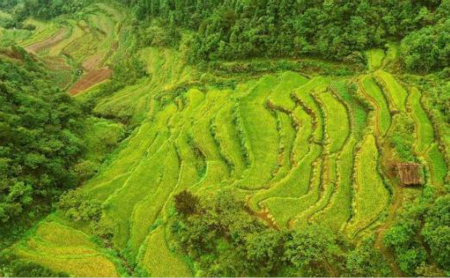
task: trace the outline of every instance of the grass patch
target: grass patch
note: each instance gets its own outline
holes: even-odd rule
[[[420,154],[424,154],[426,151],[435,140],[433,127],[428,117],[421,104],[421,95],[420,91],[415,88],[412,88],[408,100],[408,104],[411,110],[416,126],[416,136],[415,151]]]
[[[335,98],[332,95],[329,91],[318,95],[318,97],[323,104],[325,113],[325,129],[326,135],[327,149],[330,153],[334,153],[340,151],[344,145],[349,135],[350,131],[349,115],[347,115],[347,112],[344,106]]]
[[[355,182],[354,180],[355,193],[354,208],[355,214],[346,228],[346,232],[351,238],[374,222],[380,215],[388,204],[389,200],[389,192],[386,188],[383,180],[378,173],[378,164],[379,154],[376,143],[375,137],[372,135],[368,135],[363,142],[357,155],[355,166]]]
[[[392,110],[397,110],[401,112],[406,112],[406,101],[408,96],[408,92],[403,87],[392,75],[384,71],[376,71],[375,75],[381,82],[385,87],[385,91],[387,99],[389,99],[392,105]]]
[[[366,52],[366,57],[367,55],[368,59],[369,70],[372,71],[376,70],[382,67],[383,66],[383,62],[385,58],[385,54],[384,50],[380,49],[374,49]]]
[[[427,153],[426,157],[430,167],[432,184],[438,187],[440,187],[444,185],[444,183],[445,179],[448,174],[448,169],[443,155],[440,151],[437,144],[435,143],[431,145],[431,146]]]
[[[188,277],[193,275],[186,263],[179,257],[169,250],[165,237],[165,231],[164,226],[160,226],[151,233],[146,243],[146,250],[141,262],[143,268],[145,268],[152,277]]]
[[[366,76],[362,78],[361,84],[363,92],[369,99],[374,105],[376,110],[376,126],[378,134],[382,136],[386,135],[387,132],[390,127],[391,123],[391,118],[390,111],[385,98],[382,92],[373,79],[372,77]]]

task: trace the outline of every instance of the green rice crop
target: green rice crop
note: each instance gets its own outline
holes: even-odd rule
[[[375,137],[372,135],[368,135],[364,140],[357,155],[355,166],[355,179],[354,183],[355,191],[354,208],[355,214],[348,226],[345,228],[350,237],[354,237],[358,233],[375,221],[383,211],[389,202],[389,192],[385,186],[382,178],[378,173],[378,160],[379,154],[376,143]]]
[[[378,133],[382,136],[386,134],[391,124],[391,117],[388,105],[380,89],[370,76],[363,77],[361,82],[362,84],[362,91],[369,99],[374,105],[376,109],[376,125]]]
[[[448,169],[445,160],[444,156],[440,151],[437,144],[433,143],[427,153],[426,157],[429,164],[431,172],[431,179],[432,185],[439,187],[441,187],[444,183],[445,179],[448,174]]]
[[[374,50],[367,51],[369,70],[374,71],[372,70],[376,70],[382,67],[384,58],[385,58],[385,54],[383,50],[381,49],[372,49]]]
[[[423,109],[421,103],[421,95],[420,91],[415,88],[412,88],[408,100],[409,106],[416,124],[416,132],[417,136],[416,140],[415,149],[417,153],[422,154],[426,152],[426,151],[435,140],[433,127],[426,113]]]
[[[145,253],[140,263],[145,270],[153,277],[188,277],[192,276],[192,273],[184,261],[169,250],[167,244],[165,237],[165,231],[164,226],[160,226],[151,233],[146,243],[146,248]]]
[[[338,100],[334,98],[330,92],[326,92],[318,95],[320,100],[323,104],[325,113],[325,130],[326,134],[327,148],[331,154],[341,150],[349,135],[349,131],[350,127],[349,119],[345,108]]]
[[[375,74],[377,78],[381,79],[386,89],[386,94],[388,99],[393,101],[392,102],[393,109],[396,109],[402,112],[406,111],[406,101],[408,96],[408,92],[406,90],[391,74],[384,71],[377,71]]]

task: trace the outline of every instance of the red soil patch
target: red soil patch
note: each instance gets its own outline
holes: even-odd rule
[[[65,29],[60,29],[58,32],[51,37],[41,42],[36,43],[26,47],[25,49],[29,52],[37,53],[43,50],[44,49],[48,48],[57,44],[63,40],[66,34],[67,30]]]
[[[98,70],[93,70],[88,73],[85,75],[69,89],[69,93],[73,96],[78,94],[83,91],[90,88],[95,85],[104,81],[110,78],[112,73],[113,72],[109,69],[96,69]]]

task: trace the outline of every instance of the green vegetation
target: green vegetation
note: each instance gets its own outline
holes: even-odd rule
[[[378,153],[377,144],[374,137],[372,135],[368,135],[364,140],[356,157],[355,168],[355,185],[354,183],[355,193],[354,206],[355,214],[346,228],[349,236],[353,237],[357,235],[357,233],[377,220],[380,215],[389,202],[389,193],[385,186],[383,181],[378,172]],[[371,198],[371,196],[377,196],[377,198]]]
[[[409,105],[414,117],[416,125],[417,133],[416,131],[417,137],[417,142],[415,148],[417,153],[422,154],[426,152],[433,142],[435,138],[433,127],[427,115],[423,109],[421,103],[421,97],[422,95],[418,89],[414,88],[410,91],[409,101]]]
[[[0,226],[0,276],[160,277],[165,276],[359,276],[450,276],[449,242],[450,138],[450,104],[448,19],[450,8],[449,0],[356,1],[200,0],[81,0],[5,0],[0,3]]]
[[[0,62],[0,151],[0,181],[0,222],[5,223],[28,212],[32,215],[38,211],[29,211],[32,207],[43,202],[42,206],[55,195],[78,185],[77,175],[72,167],[82,155],[83,147],[81,140],[83,125],[83,120],[80,107],[62,91],[52,85],[44,68],[37,63],[23,49],[15,47],[3,50]],[[17,56],[22,62],[17,62],[4,56],[6,53]]]
[[[377,131],[381,136],[385,135],[390,127],[391,123],[391,117],[389,109],[386,100],[381,91],[372,78],[368,76],[363,77],[362,84],[362,88],[363,94],[366,94],[373,106],[375,110],[376,126]]]
[[[448,216],[450,199],[446,196],[434,200],[429,198],[423,198],[412,204],[408,208],[393,227],[388,232],[384,238],[385,243],[393,252],[396,258],[402,271],[409,275],[440,276],[447,275],[450,268],[448,254],[448,236],[445,231],[449,229],[449,224]],[[426,262],[431,256],[435,259],[429,266]],[[419,241],[415,234],[421,234],[423,241]],[[430,248],[431,252],[427,252],[426,248]]]
[[[380,80],[383,85],[385,89],[385,93],[386,97],[389,101],[389,105],[391,105],[391,111],[397,111],[403,112],[406,110],[405,106],[408,95],[407,91],[404,89],[392,75],[384,71],[377,71],[375,75]]]
[[[383,46],[390,37],[403,37],[409,34],[414,39],[430,27],[432,23],[443,21],[448,17],[448,2],[434,1],[419,2],[415,1],[387,1],[372,3],[363,0],[335,2],[321,0],[313,1],[285,1],[281,2],[274,0],[265,1],[237,2],[205,0],[194,3],[185,0],[143,1],[124,1],[135,9],[135,16],[140,20],[151,18],[161,18],[169,24],[180,25],[196,31],[193,41],[191,60],[202,59],[210,60],[221,59],[239,59],[253,57],[278,57],[282,56],[295,57],[303,55],[317,55],[328,59],[357,61],[361,62],[361,56],[354,52]],[[421,49],[413,47],[407,53],[406,60],[421,54]],[[439,41],[443,46],[448,45],[448,32],[441,35],[444,39]],[[444,48],[439,48],[443,53],[442,58],[447,57]],[[434,46],[430,41],[430,47]]]

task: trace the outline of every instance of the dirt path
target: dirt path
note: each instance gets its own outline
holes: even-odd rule
[[[35,53],[35,54],[45,49],[55,45],[62,41],[66,35],[67,33],[67,29],[63,28],[64,29],[61,29],[55,34],[51,37],[45,40],[31,45],[26,47],[25,49],[29,52]]]
[[[79,81],[74,84],[69,90],[70,95],[74,96],[87,89],[110,78],[112,73],[113,72],[109,69],[96,69],[98,70],[93,70],[88,73],[82,77]]]
[[[404,194],[404,187],[397,183],[393,183],[393,187],[392,200],[391,205],[388,212],[388,216],[384,224],[379,227],[376,231],[376,237],[375,246],[383,255],[386,259],[394,273],[398,277],[404,276],[398,265],[395,263],[395,259],[393,255],[386,247],[383,242],[384,237],[389,228],[393,225],[396,218],[398,214],[398,210],[402,207]],[[383,162],[382,162],[385,167],[388,168],[391,166],[389,162],[389,157],[385,157],[385,153],[382,158]],[[388,173],[387,174],[392,181],[393,179],[394,172]]]

